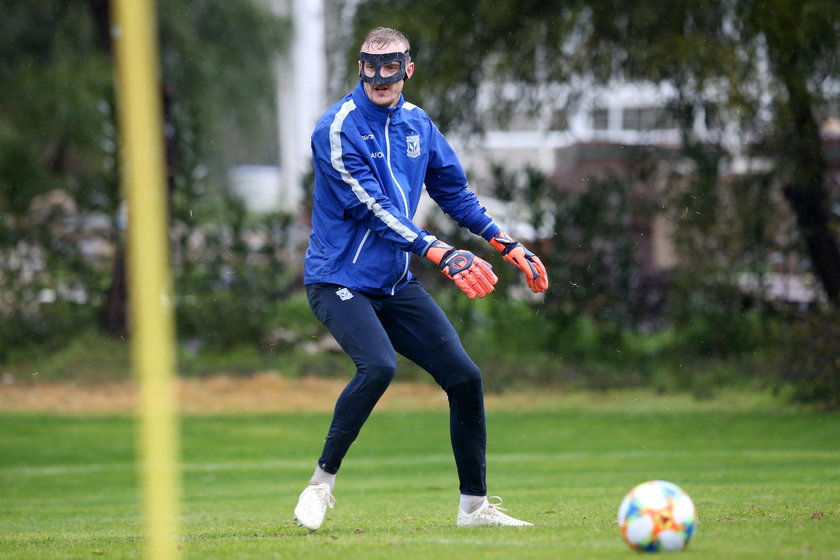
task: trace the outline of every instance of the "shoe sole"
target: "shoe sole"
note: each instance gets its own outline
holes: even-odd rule
[[[321,527],[311,528],[305,525],[296,517],[295,516],[294,520],[297,524],[297,526],[302,527],[304,527],[311,532],[313,532],[319,529]]]

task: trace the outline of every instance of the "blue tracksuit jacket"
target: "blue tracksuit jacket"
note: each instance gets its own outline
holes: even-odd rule
[[[409,270],[410,253],[422,254],[436,238],[412,222],[424,186],[434,201],[461,226],[489,240],[499,230],[468,186],[465,173],[454,151],[425,112],[402,98],[394,109],[377,107],[366,97],[361,80],[353,91],[326,111],[317,124],[311,139],[314,174],[312,229],[305,261],[305,284],[324,282],[342,285],[368,294],[385,295],[397,293],[413,276]]]

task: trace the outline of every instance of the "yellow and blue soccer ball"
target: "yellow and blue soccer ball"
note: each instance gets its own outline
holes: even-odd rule
[[[690,497],[677,485],[667,481],[653,480],[638,485],[627,494],[620,505],[618,513],[618,524],[625,542],[633,549],[646,552],[677,551],[684,549],[688,544],[696,528],[697,522],[695,507]]]

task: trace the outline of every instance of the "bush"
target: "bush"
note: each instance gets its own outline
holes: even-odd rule
[[[69,330],[61,339],[61,346],[54,339],[53,344],[29,345],[27,353],[19,352],[12,355],[8,364],[4,366],[3,373],[11,375],[15,379],[34,382],[43,381],[61,381],[79,383],[92,383],[117,380],[131,379],[130,347],[127,341],[116,337],[106,336],[96,332],[95,327],[82,330]]]
[[[92,305],[63,302],[39,305],[35,311],[31,312],[15,309],[12,313],[0,315],[0,364],[16,361],[34,353],[55,350],[66,344],[68,340],[68,333],[76,333],[93,327],[96,322],[96,308]]]
[[[803,402],[818,403],[831,410],[840,410],[840,331],[840,312],[833,311],[800,315],[786,327],[781,341],[782,355],[779,361],[779,379],[782,385],[790,388],[795,399]]]

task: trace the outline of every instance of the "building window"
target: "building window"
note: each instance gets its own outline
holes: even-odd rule
[[[557,131],[564,131],[569,129],[568,113],[566,109],[562,108],[553,110],[551,116],[550,130]]]
[[[609,123],[608,114],[608,110],[604,108],[593,110],[592,115],[592,119],[593,123],[592,125],[594,130],[607,130]]]
[[[622,130],[635,130],[639,131],[669,129],[677,128],[674,120],[666,109],[658,107],[632,107],[626,108],[622,111]]]

